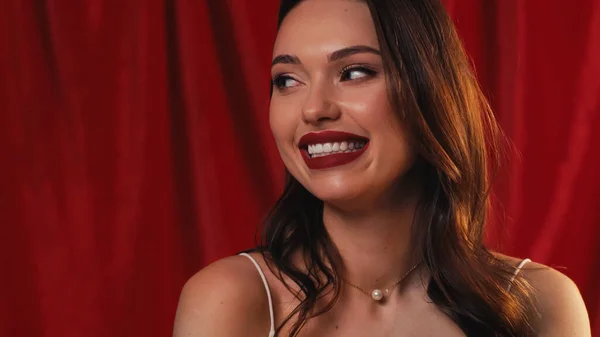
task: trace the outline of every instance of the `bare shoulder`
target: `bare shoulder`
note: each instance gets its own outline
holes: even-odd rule
[[[591,337],[590,324],[587,311],[578,287],[571,279],[559,271],[548,266],[534,262],[529,262],[523,266],[521,271],[522,275],[532,286],[537,307],[540,317],[535,327],[541,337]],[[505,256],[498,256],[516,267],[523,260]]]
[[[586,337],[591,336],[590,324],[587,311],[578,287],[571,279],[562,273],[552,268],[539,263],[531,262],[524,266],[523,271],[523,275],[531,284],[534,290],[539,312],[541,316],[537,325],[537,329],[540,336],[545,337],[559,336]]]
[[[213,263],[198,272],[187,281],[182,290],[176,314],[173,337],[201,337],[268,336],[270,324],[268,301],[265,289],[259,274],[250,260],[243,256],[231,256]]]

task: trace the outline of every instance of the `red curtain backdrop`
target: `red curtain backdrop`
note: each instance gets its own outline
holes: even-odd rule
[[[75,337],[170,336],[179,292],[186,279],[207,263],[251,246],[256,225],[282,188],[282,167],[267,124],[271,46],[275,33],[277,0],[148,0],[140,1],[96,0],[9,0],[0,2],[0,192],[0,292],[0,336]],[[586,300],[595,333],[600,334],[600,132],[600,4],[597,0],[447,0],[447,4],[477,68],[478,75],[505,130],[521,154],[521,159],[512,161],[497,190],[507,216],[505,225],[490,228],[491,242],[503,241],[501,251],[559,267],[577,283]]]

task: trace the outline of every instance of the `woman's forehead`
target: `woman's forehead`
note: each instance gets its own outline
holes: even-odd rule
[[[335,0],[305,0],[290,12],[283,21],[277,35],[273,51],[274,56],[281,54],[300,54],[304,53],[315,54],[326,54],[345,47],[357,45],[365,45],[374,48],[378,48],[378,41],[373,21],[368,6],[363,1]]]

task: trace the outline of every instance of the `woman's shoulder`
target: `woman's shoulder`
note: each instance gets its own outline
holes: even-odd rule
[[[182,290],[176,314],[174,337],[187,336],[247,336],[262,335],[267,336],[269,332],[269,305],[263,282],[255,266],[247,257],[237,255],[222,259],[212,263],[195,274],[187,281]]]
[[[584,337],[591,336],[589,319],[585,305],[577,285],[567,276],[561,272],[549,266],[532,261],[523,264],[519,272],[531,286],[536,307],[539,312],[539,319],[535,326],[540,336],[580,336]],[[523,259],[497,254],[497,257],[514,266],[516,271]]]

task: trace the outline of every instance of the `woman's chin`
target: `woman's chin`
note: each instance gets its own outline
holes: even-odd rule
[[[368,202],[369,196],[367,192],[365,191],[343,188],[345,189],[328,188],[325,186],[320,186],[320,187],[312,190],[311,193],[326,204],[340,209],[352,210],[357,209]]]

